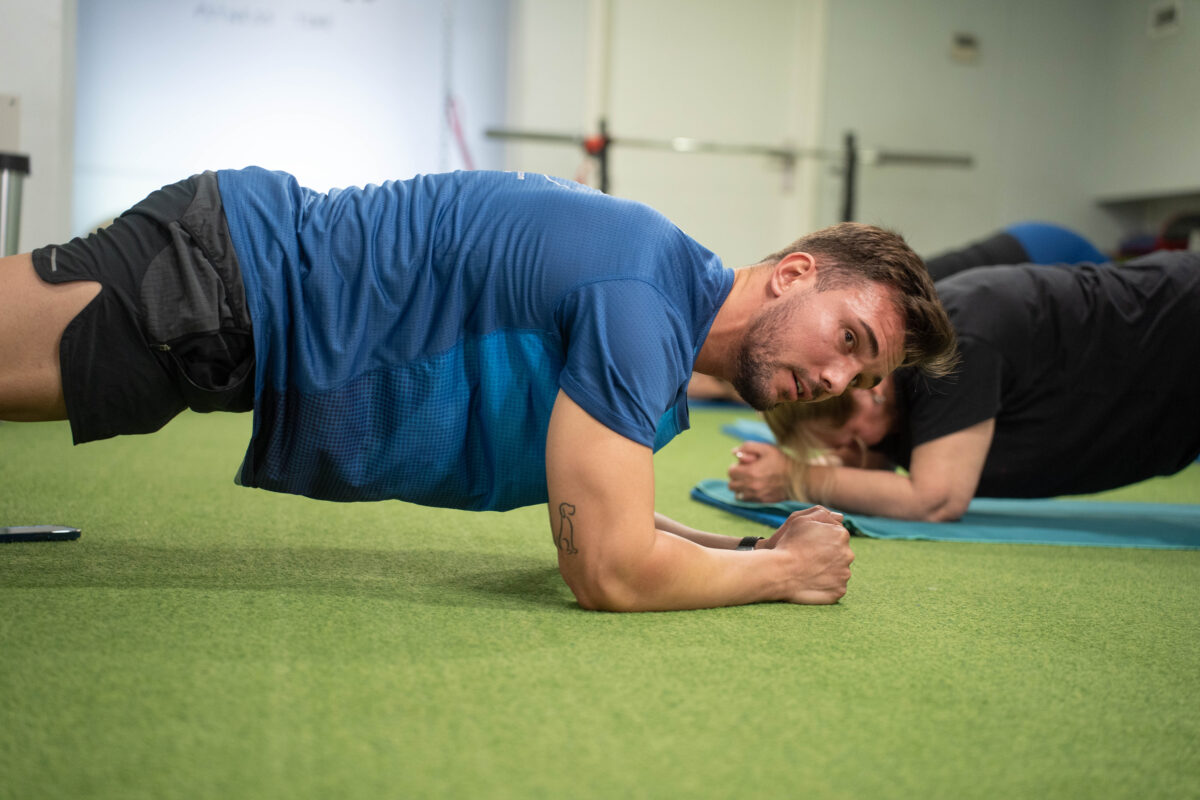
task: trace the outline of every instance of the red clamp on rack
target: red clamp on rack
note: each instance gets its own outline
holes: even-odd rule
[[[585,150],[589,155],[598,156],[607,149],[610,140],[605,134],[597,134],[584,139],[583,144]]]

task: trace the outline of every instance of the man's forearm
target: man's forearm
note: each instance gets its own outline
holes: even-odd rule
[[[638,558],[606,573],[609,590],[602,593],[602,602],[585,607],[613,610],[659,610],[716,607],[767,601],[783,601],[808,604],[836,603],[845,593],[853,559],[847,530],[840,524],[841,517],[822,508],[816,507],[791,514],[771,538],[772,547],[746,552],[707,548],[666,531],[656,531],[650,547]]]
[[[606,576],[602,592],[589,607],[613,611],[682,610],[731,606],[788,599],[789,554],[766,550],[739,552],[729,548],[710,548],[670,532],[658,531],[655,537],[652,550],[617,573]]]
[[[727,549],[732,540],[722,541],[654,514],[653,460],[650,449],[599,424],[564,392],[559,392],[547,436],[547,480],[549,521],[562,576],[583,608],[615,611],[693,609],[780,600],[802,603],[833,603],[845,593],[852,557],[845,528],[828,511],[795,514],[771,537],[774,547],[745,553]],[[706,546],[679,534],[691,535],[721,547]],[[665,522],[669,530],[657,530],[658,522]]]
[[[655,512],[655,523],[658,530],[673,534],[708,548],[730,550],[736,549],[741,540],[739,537],[702,531],[683,525],[657,512]]]

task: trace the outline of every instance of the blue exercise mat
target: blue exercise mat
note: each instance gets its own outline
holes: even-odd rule
[[[1200,549],[1200,505],[1137,503],[1046,499],[1026,500],[978,498],[972,501],[966,514],[960,521],[943,523],[918,522],[860,515],[846,516],[845,523],[852,533],[872,538],[907,540],[1031,544],[1186,550]],[[710,479],[699,482],[691,493],[692,498],[777,529],[792,512],[810,507],[796,501],[768,504],[737,501],[724,480]]]
[[[722,426],[721,431],[726,434],[744,441],[753,441],[774,444],[775,438],[768,425],[760,420],[740,419]]]

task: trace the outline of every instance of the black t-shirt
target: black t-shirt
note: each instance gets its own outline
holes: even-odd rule
[[[995,417],[995,432],[976,495],[998,497],[1040,497],[1095,492],[1178,471],[1200,455],[1200,254],[1176,252],[1154,254],[1124,265],[1024,265],[974,268],[937,283],[938,291],[959,336],[961,367],[949,378],[932,380],[906,369],[896,373],[897,396],[908,428],[882,442],[879,449],[906,467],[914,447]]]

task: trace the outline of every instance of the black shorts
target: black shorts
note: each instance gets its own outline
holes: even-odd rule
[[[100,231],[63,245],[40,248],[32,253],[34,268],[42,279],[55,284],[83,279],[100,283],[101,292],[67,325],[61,341],[60,358],[64,396],[74,441],[80,443],[125,434],[155,432],[186,407],[199,411],[247,411],[253,408],[254,358],[251,322],[240,271],[221,204],[215,173],[207,172],[156,191]]]

